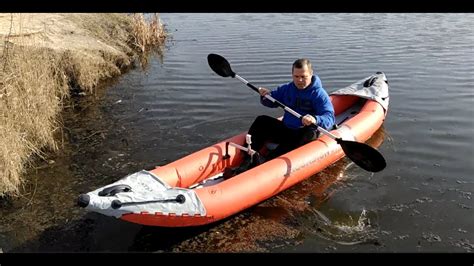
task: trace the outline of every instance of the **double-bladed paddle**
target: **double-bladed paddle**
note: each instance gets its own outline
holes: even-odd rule
[[[344,140],[342,138],[338,137],[321,127],[316,125],[318,130],[336,141],[342,148],[347,157],[351,159],[356,164],[367,171],[374,172],[378,172],[382,170],[386,167],[386,161],[380,152],[367,144],[354,141]],[[207,59],[212,70],[219,75],[223,77],[229,77],[236,78],[258,93],[259,92],[258,88],[253,85],[243,78],[233,72],[229,63],[224,57],[216,54],[209,54]],[[301,115],[279,101],[273,98],[270,94],[266,94],[265,97],[266,98],[293,115],[300,119],[303,117]]]

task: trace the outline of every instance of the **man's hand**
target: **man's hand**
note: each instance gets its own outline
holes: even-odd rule
[[[270,91],[270,90],[266,88],[262,87],[259,87],[258,90],[259,93],[262,97],[271,92]]]
[[[314,124],[316,124],[316,118],[311,115],[308,114],[302,117],[302,122],[304,126],[308,126]]]

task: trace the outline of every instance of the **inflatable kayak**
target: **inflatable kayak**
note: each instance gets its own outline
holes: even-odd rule
[[[129,175],[113,183],[81,195],[78,200],[78,204],[85,209],[131,222],[151,226],[175,227],[196,226],[212,223],[238,213],[267,199],[314,175],[344,157],[343,145],[325,133],[316,140],[230,178],[224,178],[223,173],[226,168],[239,166],[243,158],[239,145],[244,146],[246,139],[246,131],[170,163],[149,171],[143,170]],[[329,132],[340,140],[366,142],[381,126],[387,114],[389,101],[388,82],[384,72],[377,73],[330,94],[331,100],[334,106],[337,125]]]

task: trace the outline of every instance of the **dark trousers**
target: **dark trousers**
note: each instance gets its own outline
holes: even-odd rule
[[[251,126],[248,132],[252,137],[252,141],[251,146],[253,150],[259,151],[267,141],[273,142],[279,144],[277,148],[269,153],[266,157],[269,160],[277,157],[309,142],[315,139],[319,136],[319,132],[317,131],[315,126],[308,126],[297,129],[292,129],[288,128],[279,120],[269,116],[263,115],[257,117]]]

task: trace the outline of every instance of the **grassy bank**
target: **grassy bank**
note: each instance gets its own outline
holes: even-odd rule
[[[54,151],[58,149],[58,137],[62,127],[58,116],[69,98],[72,89],[92,94],[100,81],[119,75],[145,58],[150,51],[156,51],[162,44],[166,36],[162,25],[157,16],[145,21],[143,15],[111,14],[0,14],[0,35],[2,39],[0,73],[0,196],[16,196],[24,180],[23,174],[34,158],[44,158],[44,151]]]

